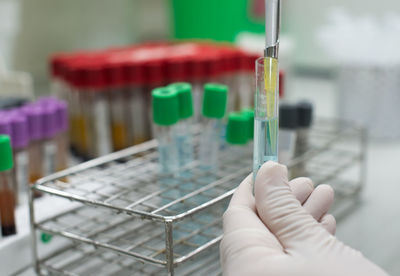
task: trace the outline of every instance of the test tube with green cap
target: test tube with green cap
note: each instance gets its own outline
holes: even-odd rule
[[[253,140],[254,138],[254,110],[249,108],[246,108],[241,110],[241,114],[242,114],[247,118],[248,124],[248,132],[249,140]]]
[[[245,146],[248,142],[250,138],[249,135],[249,121],[248,116],[242,113],[234,112],[229,114],[226,135],[226,140],[229,144],[234,145],[241,146]]]
[[[192,132],[194,109],[193,111],[192,90],[192,86],[188,83],[174,83],[168,86],[169,88],[174,90],[178,93],[179,107],[179,121],[176,127],[176,131],[175,136],[177,145],[178,153],[178,161],[179,167],[182,167],[193,161],[193,136]]]
[[[161,174],[174,174],[178,172],[178,160],[176,143],[175,138],[175,126],[179,120],[179,102],[177,90],[166,87],[163,87],[152,90],[152,104],[154,127],[154,133],[158,143],[159,162],[161,167]]]
[[[15,205],[15,201],[16,197],[14,188],[15,186],[13,182],[12,172],[13,164],[13,157],[11,144],[9,135],[0,135],[0,201],[0,216],[1,224],[2,236],[8,236],[16,234],[15,213],[14,215]]]
[[[228,87],[224,85],[209,83],[204,86],[204,90],[202,112],[203,117],[205,118],[204,123],[204,128],[201,135],[199,154],[200,163],[203,169],[212,170],[216,170],[218,166],[218,156],[221,140],[221,134],[223,127],[222,119],[224,118],[226,110],[228,93]]]

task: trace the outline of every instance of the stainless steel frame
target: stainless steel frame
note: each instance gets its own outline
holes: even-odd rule
[[[221,217],[231,196],[242,179],[251,172],[252,162],[252,151],[250,147],[238,149],[227,148],[222,152],[219,169],[213,172],[202,170],[196,161],[188,165],[179,177],[158,174],[156,142],[151,141],[79,165],[41,179],[32,187],[30,195],[30,208],[32,235],[32,246],[36,272],[40,275],[113,275],[138,274],[159,275],[163,271],[169,275],[193,275],[213,266],[214,270],[207,274],[219,274],[217,246],[222,237],[222,226]],[[294,168],[300,164],[305,165],[307,173],[317,184],[328,182],[334,186],[337,197],[352,201],[360,191],[365,180],[365,169],[366,135],[362,129],[350,123],[336,120],[318,120],[310,134],[310,149],[302,156],[297,157],[289,164],[289,168]],[[65,200],[66,206],[71,205],[66,211],[42,221],[36,221],[33,203],[33,190]],[[67,244],[56,252],[44,257],[39,254],[37,232],[46,232],[63,241]],[[342,176],[351,177],[345,180]]]

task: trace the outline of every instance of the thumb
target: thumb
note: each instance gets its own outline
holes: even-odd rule
[[[267,162],[262,166],[257,175],[255,185],[255,192],[256,208],[260,217],[264,223],[276,237],[285,249],[300,247],[305,251],[304,242],[311,246],[315,245],[325,239],[330,241],[330,236],[328,232],[322,228],[312,216],[304,209],[291,191],[288,184],[287,168],[274,162]]]

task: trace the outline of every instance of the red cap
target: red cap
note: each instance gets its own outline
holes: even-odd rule
[[[192,59],[189,66],[190,76],[194,78],[205,78],[218,76],[221,73],[222,69],[222,61],[220,56],[216,54],[209,54],[207,55],[199,56]]]
[[[104,88],[106,85],[106,79],[105,68],[104,63],[98,62],[92,62],[94,63],[90,63],[84,68],[83,73],[84,83],[86,88],[97,90]]]
[[[143,63],[139,62],[131,61],[126,61],[123,65],[123,71],[124,75],[125,83],[129,84],[138,85],[143,85],[145,82],[145,76],[144,67]]]
[[[105,84],[108,87],[121,87],[125,85],[124,72],[123,63],[121,62],[116,62],[108,61],[106,60],[104,64]]]
[[[246,53],[242,56],[241,60],[240,65],[241,70],[246,71],[253,72],[255,71],[256,61],[259,57],[258,55]]]
[[[65,80],[72,86],[76,88],[80,89],[85,87],[84,70],[84,66],[81,61],[79,62],[71,62],[64,67],[65,76]]]
[[[162,60],[156,60],[152,61],[149,61],[144,63],[144,69],[146,84],[148,85],[155,86],[159,86],[164,84],[165,78],[165,62]]]
[[[279,75],[279,97],[282,98],[284,97],[285,93],[285,74],[284,70],[280,70]]]
[[[166,62],[166,70],[168,82],[175,82],[186,81],[188,80],[189,60],[188,58],[184,57],[178,57],[180,58],[175,58],[171,59]]]

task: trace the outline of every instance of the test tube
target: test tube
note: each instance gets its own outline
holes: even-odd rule
[[[287,165],[291,161],[295,154],[296,134],[298,123],[297,124],[298,116],[297,107],[292,104],[281,104],[279,108],[279,159],[281,164]]]
[[[28,124],[26,116],[20,110],[16,110],[11,116],[11,140],[13,151],[14,162],[13,175],[14,182],[16,186],[15,191],[18,196],[16,199],[19,204],[26,202],[28,194],[29,180],[28,156],[28,152],[27,148],[29,143],[29,139]]]
[[[68,147],[69,142],[68,131],[69,126],[68,115],[68,105],[63,101],[58,101],[56,104],[56,119],[57,133],[55,138],[57,151],[56,158],[56,166],[55,164],[56,171],[60,171],[66,169],[68,166],[68,152],[69,154]]]
[[[188,83],[175,83],[169,86],[169,88],[174,90],[178,93],[179,107],[179,118],[180,120],[176,126],[175,134],[178,150],[178,161],[180,169],[193,161],[193,132],[192,128],[193,124],[193,115],[192,86]]]
[[[175,136],[175,126],[179,119],[179,103],[178,94],[175,89],[167,88],[157,88],[152,91],[152,105],[155,136],[158,142],[158,149],[160,169],[162,175],[175,175],[178,171],[178,153]]]
[[[95,61],[97,62],[91,62],[83,68],[83,81],[84,85],[80,91],[80,100],[83,117],[83,131],[87,126],[87,131],[84,135],[86,139],[89,150],[89,157],[97,157],[106,155],[112,152],[112,147],[110,121],[110,113],[108,97],[105,81],[105,73],[103,63]]]
[[[51,174],[56,171],[56,160],[57,148],[55,138],[57,129],[56,122],[56,112],[57,110],[53,102],[47,102],[45,103],[41,103],[42,121],[43,119],[42,126],[42,140],[43,164],[43,174],[46,176]]]
[[[278,78],[278,68],[277,60],[273,58],[259,58],[256,62],[256,83],[255,114],[254,154],[253,167],[254,177],[255,177],[260,167],[267,161],[278,161]]]
[[[147,105],[146,98],[144,86],[145,82],[145,76],[143,64],[138,62],[132,61],[128,61],[123,65],[124,71],[124,77],[127,83],[129,111],[129,123],[130,121],[129,134],[131,143],[129,144],[134,145],[139,144],[145,142],[148,138],[148,132],[146,120]]]
[[[246,146],[249,140],[249,120],[247,114],[237,112],[233,112],[228,115],[228,120],[226,134],[226,141],[231,145],[228,150],[229,154],[233,155],[233,158],[230,160],[240,160],[241,157],[247,153],[250,154],[250,152],[247,152],[248,148]]]
[[[30,105],[23,108],[24,112],[26,115],[28,123],[28,129],[30,138],[30,142],[28,147],[29,181],[30,184],[34,184],[37,180],[43,177],[43,164],[42,141],[42,131],[43,127],[42,112],[39,106]],[[35,195],[37,197],[40,195],[36,192]]]
[[[13,179],[12,177],[13,159],[10,137],[6,135],[0,135],[0,199],[0,216],[2,235],[4,237],[16,234],[15,212],[15,195]]]
[[[309,102],[304,101],[297,104],[298,125],[296,142],[294,155],[297,157],[304,155],[309,149],[309,134],[312,123],[313,117],[313,105]],[[307,172],[306,171],[306,167],[304,162],[301,162],[294,167],[292,171],[292,177],[299,177],[306,176]]]
[[[128,92],[124,87],[124,69],[121,62],[113,62],[109,61],[106,65],[106,69],[107,85],[109,87],[110,97],[110,107],[111,123],[111,127],[113,150],[115,151],[123,149],[130,145],[128,128],[129,130],[129,121],[128,123],[129,115],[128,113],[129,109],[129,97]]]
[[[237,83],[238,91],[238,95],[240,103],[240,108],[254,108],[254,101],[255,99],[253,90],[255,90],[254,83],[254,65],[259,56],[243,53],[240,56],[240,67],[238,75],[236,79]]]
[[[205,170],[216,171],[218,168],[218,154],[220,149],[222,128],[224,127],[222,119],[225,115],[227,104],[228,87],[220,84],[206,84],[204,88],[204,92],[202,112],[204,118],[204,128],[201,135],[200,141],[199,156],[201,167]]]

